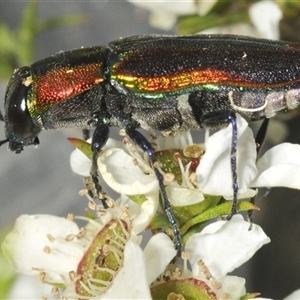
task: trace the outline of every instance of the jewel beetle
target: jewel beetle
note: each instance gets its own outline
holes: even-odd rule
[[[93,155],[91,174],[98,195],[101,199],[102,189],[98,181],[96,158],[109,137],[109,126],[124,128],[127,135],[138,147],[148,154],[151,164],[155,165],[156,159],[150,143],[137,129],[156,130],[163,132],[173,132],[232,124],[231,164],[234,194],[231,215],[236,213],[236,206],[238,189],[235,157],[237,134],[235,113],[239,113],[249,121],[270,118],[276,114],[297,107],[300,100],[300,69],[295,62],[300,61],[300,44],[232,35],[196,35],[186,36],[143,35],[117,39],[106,46],[99,46],[62,52],[16,70],[9,81],[6,92],[4,116],[6,137],[0,144],[8,143],[9,149],[19,154],[25,146],[39,144],[38,133],[43,130],[77,127],[85,129],[95,128],[91,144]],[[181,237],[165,189],[161,173],[154,167],[155,174],[158,179],[166,213],[174,232],[174,243],[179,252],[181,248]]]

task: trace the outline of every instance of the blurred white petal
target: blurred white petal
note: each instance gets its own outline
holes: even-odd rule
[[[296,189],[300,189],[300,145],[296,144],[287,143],[283,143],[274,147],[269,150],[259,159],[257,163],[258,173],[257,177],[252,181],[251,186],[256,187],[274,187],[278,186],[292,188]]]

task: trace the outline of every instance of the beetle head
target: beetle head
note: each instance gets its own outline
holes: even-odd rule
[[[16,70],[10,79],[7,88],[5,96],[5,113],[4,118],[1,113],[1,118],[5,123],[5,129],[6,139],[1,141],[0,142],[0,146],[5,143],[9,142],[9,149],[19,154],[23,149],[24,146],[31,145],[35,145],[40,144],[37,135],[41,129],[34,123],[27,106],[28,94],[31,88],[30,75],[30,71],[29,67],[23,67]]]

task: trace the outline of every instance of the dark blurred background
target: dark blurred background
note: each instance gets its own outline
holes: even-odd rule
[[[28,146],[22,154],[16,155],[7,151],[6,145],[0,148],[0,228],[12,225],[15,219],[22,214],[52,214],[64,216],[70,212],[82,214],[87,203],[86,199],[78,196],[78,192],[83,186],[81,178],[71,173],[69,162],[69,157],[74,148],[67,140],[67,136],[80,136],[80,130],[52,131],[43,132],[39,135],[41,144],[37,149]],[[267,197],[262,198],[257,202],[262,211],[254,213],[254,222],[260,224],[272,240],[271,244],[264,246],[247,265],[248,275],[243,274],[247,279],[247,292],[261,292],[263,297],[281,299],[296,289],[300,288],[300,191],[277,188],[271,191]],[[88,18],[86,23],[51,30],[38,35],[36,41],[35,61],[41,59],[62,50],[67,50],[84,46],[105,45],[116,38],[147,33],[167,33],[150,27],[148,23],[148,15],[147,11],[140,9],[125,1],[60,1],[39,1],[38,8],[38,15],[40,19],[72,13],[83,13]],[[8,24],[12,28],[18,27],[22,13],[28,1],[14,1],[6,2],[0,1],[0,21]],[[299,127],[299,116],[286,121],[290,129],[287,141],[300,144]],[[3,111],[5,84],[1,83],[0,88],[0,109]],[[4,138],[4,124],[0,122],[0,140]]]

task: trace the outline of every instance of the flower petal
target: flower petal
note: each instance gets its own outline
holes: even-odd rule
[[[140,210],[139,212],[134,219],[132,223],[132,229],[133,233],[137,234],[143,231],[149,224],[154,216],[157,212],[159,201],[159,192],[157,191],[150,194],[150,193],[144,196],[148,199],[140,206]]]
[[[154,176],[144,174],[140,168],[133,163],[133,158],[121,149],[111,148],[102,152],[98,159],[98,164],[99,170],[103,178],[108,185],[115,191],[119,193],[123,193],[128,195],[132,195],[145,194],[158,190],[158,182]]]
[[[147,275],[146,273],[147,269],[143,253],[140,247],[130,240],[129,240],[125,246],[124,259],[124,266],[120,270],[114,280],[112,285],[106,293],[96,299],[151,299],[150,289],[147,280]]]
[[[291,300],[300,299],[300,289],[299,289],[295,291],[291,293],[291,294],[284,298],[284,300]]]
[[[71,153],[70,158],[70,163],[72,171],[77,174],[84,177],[90,176],[91,162],[91,160],[82,152],[78,149],[77,148]]]
[[[253,24],[259,33],[261,37],[271,39],[280,39],[279,28],[279,22],[282,17],[282,12],[278,4],[272,1],[261,1],[252,5],[249,10],[249,15]]]
[[[245,286],[246,280],[243,278],[235,276],[225,276],[219,280],[222,286],[221,290],[221,294],[218,299],[221,299],[222,295],[230,295],[230,299],[240,299],[246,292]]]
[[[90,176],[91,162],[91,160],[84,154],[79,150],[75,149],[71,154],[70,158],[70,162],[71,166],[73,172],[77,174],[85,177]],[[110,138],[109,138],[102,150],[113,148],[125,149],[125,144],[120,141]],[[88,139],[87,142],[91,143],[91,139]]]
[[[274,147],[269,150],[258,160],[257,164],[258,172],[258,176],[252,181],[251,186],[256,187],[271,187],[280,186],[298,189],[300,189],[300,145],[296,144],[284,143]],[[289,175],[293,174],[293,176]]]
[[[158,233],[151,238],[148,243],[144,250],[144,254],[146,259],[147,281],[149,285],[164,271],[166,267],[175,256],[176,255],[176,251],[173,243],[167,235],[162,233]]]
[[[169,137],[160,136],[155,140],[157,147],[156,151],[174,149],[183,149],[187,146],[193,144],[193,140],[190,131],[185,131],[187,132],[177,132],[175,136],[167,136]]]
[[[149,23],[154,27],[160,28],[164,30],[169,30],[173,28],[176,22],[178,15],[195,14],[197,12],[194,0],[190,0],[182,2],[181,0],[173,0],[171,6],[169,2],[158,0],[147,1],[143,1],[127,0],[133,3],[138,6],[145,8],[151,11]],[[203,12],[205,8],[208,10],[205,6],[202,10]]]
[[[21,215],[16,221],[14,228],[6,237],[2,245],[3,251],[5,255],[12,263],[17,271],[22,273],[31,275],[36,274],[43,270],[57,274],[66,274],[71,270],[76,270],[77,265],[83,253],[79,247],[75,247],[66,242],[63,247],[60,247],[60,243],[50,242],[46,234],[51,234],[57,240],[62,239],[63,241],[68,234],[77,234],[80,230],[75,223],[64,218],[47,215]],[[53,250],[51,255],[46,253],[45,246],[49,246]]]
[[[254,224],[252,230],[249,231],[249,223],[243,220],[242,215],[236,215],[229,221],[219,221],[206,226],[204,230],[201,233],[195,234],[186,242],[186,249],[190,254],[190,258],[189,260],[192,266],[193,272],[198,272],[197,263],[198,259],[202,259],[209,269],[214,277],[221,278],[251,258],[258,249],[264,244],[268,243],[270,240],[259,226]]]
[[[202,192],[198,189],[192,189],[173,184],[175,185],[170,185],[166,187],[167,194],[170,201],[172,205],[177,206],[183,206],[195,204],[200,202],[204,200],[204,196]]]
[[[214,195],[222,195],[228,199],[232,199],[233,192],[232,185],[232,179],[230,161],[230,151],[232,136],[232,126],[228,126],[209,137],[206,143],[206,151],[196,171],[199,189],[204,193]],[[240,194],[246,193],[248,191],[250,183],[257,174],[256,164],[256,147],[252,132],[245,120],[237,114],[238,141],[237,144],[237,169],[239,189]]]

